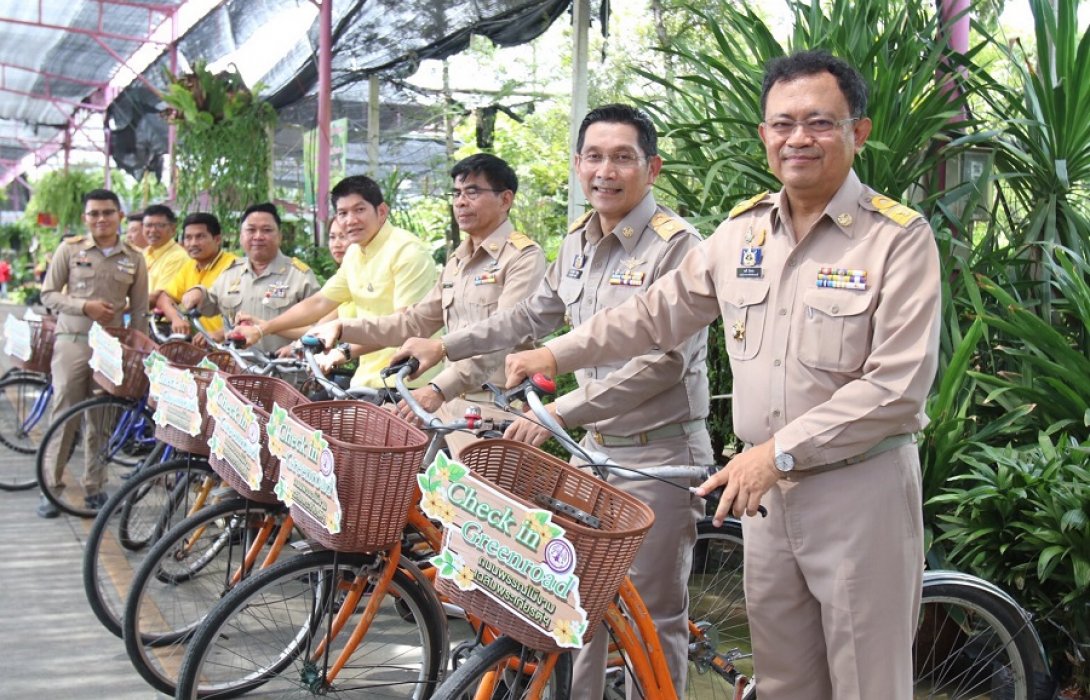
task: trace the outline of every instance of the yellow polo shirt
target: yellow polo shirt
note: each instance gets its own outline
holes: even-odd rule
[[[210,288],[219,275],[225,270],[236,260],[237,256],[229,252],[221,250],[219,254],[205,268],[199,268],[196,261],[189,257],[180,269],[161,289],[177,303],[185,292],[193,287],[200,286]],[[213,316],[202,316],[200,320],[205,329],[212,333],[223,328],[222,315],[217,314]]]
[[[152,249],[150,246],[143,251],[148,271],[149,292],[164,290],[190,258],[185,249],[174,240],[170,240],[167,244],[157,249]]]
[[[338,271],[324,285],[321,292],[327,298],[340,304],[351,302],[355,305],[355,318],[373,318],[387,315],[412,305],[424,297],[434,284],[437,277],[437,267],[426,245],[410,232],[394,227],[387,221],[372,240],[364,248],[355,243],[349,247]],[[353,386],[383,387],[379,371],[387,366],[396,348],[389,348],[363,355],[359,359],[359,367],[351,382]],[[425,385],[437,372],[438,367],[412,383],[413,387]]]

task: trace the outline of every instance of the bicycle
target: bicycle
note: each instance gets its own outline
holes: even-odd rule
[[[311,551],[253,575],[232,589],[210,613],[191,641],[178,682],[177,697],[229,697],[272,682],[274,692],[300,688],[304,694],[346,692],[363,688],[377,693],[376,685],[391,696],[427,698],[445,664],[447,652],[446,613],[425,575],[415,562],[431,555],[438,548],[441,532],[415,505],[407,509],[406,527],[394,536],[399,540],[391,549],[370,555],[331,551]],[[476,426],[475,419],[443,424],[427,413],[426,427],[434,433],[423,462],[427,463],[438,451],[442,433]],[[396,376],[397,388],[418,414],[422,411],[407,392],[403,380],[413,369],[404,367]],[[340,549],[344,542],[330,541],[328,534],[309,532],[323,546]],[[295,408],[311,409],[310,418],[323,410],[321,403]],[[344,406],[343,402],[325,403],[325,413]]]
[[[0,378],[0,442],[14,453],[4,455],[0,469],[0,490],[15,491],[30,489],[37,485],[33,457],[41,441],[45,426],[41,421],[48,413],[53,392],[49,377],[55,321],[49,316],[37,321],[25,321],[29,326],[31,354],[25,359],[13,355],[11,360],[14,366]]]
[[[956,572],[928,571],[924,575],[920,625],[915,647],[915,696],[922,698],[1015,698],[1022,700],[1048,696],[1049,678],[1043,650],[1029,617],[1015,601],[995,586],[977,578]],[[748,658],[748,649],[727,648],[717,639],[722,629],[732,641],[748,641],[748,625],[737,602],[739,568],[729,564],[741,555],[741,530],[727,520],[728,530],[712,535],[706,524],[699,540],[690,581],[690,669],[686,697],[757,698],[758,683],[743,683],[748,673],[741,673],[737,663]],[[439,687],[434,698],[458,698],[479,687],[482,682],[491,684],[483,697],[542,697],[546,686],[545,671],[553,661],[508,636],[477,649],[464,664]],[[625,665],[635,673],[645,697],[675,697],[668,676],[662,676],[653,654],[657,643],[653,630],[640,627],[643,616],[636,592],[627,583],[620,588],[621,605],[607,613],[607,626],[614,632],[618,648],[631,658]],[[564,433],[531,397],[535,415],[564,442]],[[547,679],[557,697],[566,697],[566,675],[554,673]],[[607,685],[607,696],[623,691],[623,683]],[[730,572],[727,577],[707,575],[714,568]],[[721,604],[720,590],[725,594],[726,604]],[[631,636],[633,626],[638,630],[638,637]]]

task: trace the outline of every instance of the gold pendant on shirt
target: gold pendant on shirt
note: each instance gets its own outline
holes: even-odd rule
[[[739,341],[744,340],[745,336],[745,326],[743,321],[739,320],[740,321],[735,321],[732,327],[732,338]]]

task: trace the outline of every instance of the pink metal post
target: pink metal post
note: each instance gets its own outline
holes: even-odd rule
[[[316,208],[318,220],[315,239],[319,239],[321,227],[328,217],[329,199],[331,99],[332,0],[322,0],[320,4],[319,22],[318,101],[317,123],[318,133],[317,192]]]

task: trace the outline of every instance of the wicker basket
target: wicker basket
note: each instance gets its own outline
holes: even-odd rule
[[[189,342],[178,340],[171,340],[160,345],[157,351],[167,359],[173,365],[187,367],[194,367],[207,355],[207,351]]]
[[[226,378],[227,389],[238,399],[253,406],[260,437],[263,476],[259,489],[253,490],[227,462],[214,455],[210,455],[209,462],[214,471],[229,485],[245,498],[264,503],[275,503],[279,501],[273,491],[279,475],[279,461],[268,452],[268,437],[265,429],[274,402],[287,409],[306,402],[306,398],[285,381],[271,377],[240,374]]]
[[[120,398],[137,399],[145,395],[148,388],[148,379],[144,370],[143,361],[153,351],[159,347],[157,343],[140,331],[127,328],[104,328],[106,332],[120,340],[123,352],[122,366],[123,372],[123,382],[118,386],[108,378],[97,371],[93,373],[93,380],[107,392]]]
[[[322,432],[334,457],[338,499],[342,510],[342,530],[336,535],[331,534],[294,504],[291,513],[296,523],[307,536],[329,549],[354,552],[372,552],[388,548],[400,539],[416,489],[416,478],[429,440],[423,432],[389,412],[370,404],[352,401],[326,401],[297,405],[290,410],[291,417]]]
[[[583,638],[584,644],[590,640],[621,585],[654,518],[652,510],[638,499],[595,477],[592,472],[575,468],[560,460],[526,444],[507,440],[483,440],[462,450],[459,460],[477,475],[527,504],[540,509],[536,499],[540,494],[554,498],[601,519],[601,528],[594,529],[576,522],[563,514],[554,513],[554,521],[565,528],[567,538],[575,548],[577,557],[574,573],[579,577],[580,601],[587,614],[588,628]],[[436,589],[470,613],[528,646],[545,651],[560,651],[553,638],[515,614],[481,590],[463,591],[448,579],[436,578]]]
[[[51,362],[53,354],[56,318],[51,316],[44,316],[40,321],[28,320],[31,331],[31,345],[32,353],[30,359],[25,361],[14,356],[10,357],[11,365],[29,372],[36,372],[49,375],[51,371]]]

